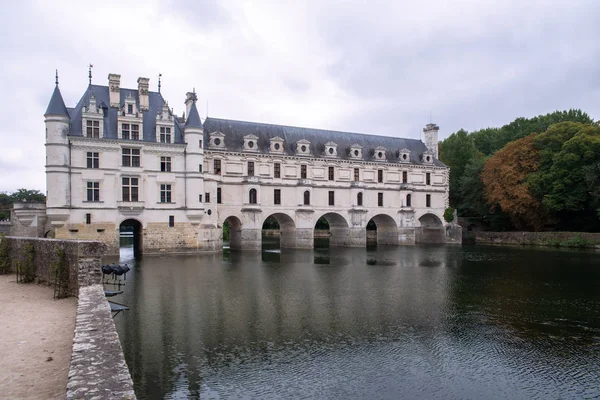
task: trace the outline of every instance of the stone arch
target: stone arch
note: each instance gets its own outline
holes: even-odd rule
[[[398,237],[399,233],[398,226],[394,218],[387,214],[378,214],[373,216],[370,220],[372,220],[376,226],[376,237],[377,245],[398,245]]]
[[[223,226],[227,223],[229,227],[229,248],[232,250],[241,250],[242,246],[242,223],[240,219],[236,216],[231,215],[224,220],[221,226]],[[225,241],[225,238],[222,239]]]
[[[315,225],[320,218],[324,218],[328,222],[329,226],[330,236],[330,243],[329,241],[331,247],[347,247],[352,245],[350,242],[350,226],[348,222],[345,217],[338,213],[334,212],[328,212],[321,215],[314,220]]]
[[[420,224],[420,228],[415,228],[416,242],[425,243],[445,243],[445,232],[444,225],[439,217],[432,213],[425,213],[418,220]]]
[[[126,218],[120,222],[119,227],[119,237],[118,235],[119,245],[116,247],[120,248],[120,233],[125,231],[126,227],[131,227],[133,232],[133,243],[134,257],[138,258],[142,255],[143,251],[143,226],[142,222],[137,219],[133,218]]]
[[[272,217],[276,219],[279,224],[280,228],[280,248],[292,248],[296,247],[296,224],[293,218],[287,214],[279,212],[271,214],[265,217],[261,225],[261,230],[264,223],[268,218]]]

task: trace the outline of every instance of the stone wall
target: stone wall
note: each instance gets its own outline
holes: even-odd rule
[[[57,248],[63,249],[65,256],[68,267],[68,283],[67,294],[73,296],[77,296],[79,288],[94,283],[100,283],[102,276],[100,268],[101,258],[107,248],[102,243],[86,241],[67,241],[52,239],[17,237],[7,236],[3,240],[9,240],[9,255],[12,271],[16,271],[17,264],[24,261],[25,255],[24,249],[26,245],[32,244],[34,253],[35,277],[36,282],[46,284],[53,284],[54,278],[51,273],[52,265],[58,258]]]
[[[518,245],[533,245],[546,246],[569,247],[586,247],[600,249],[600,233],[570,232],[495,232],[473,231],[471,232],[475,237],[476,244],[495,244]]]
[[[10,236],[27,237],[45,237],[46,215],[46,208],[45,204],[39,203],[14,203],[11,213],[11,220],[12,224],[10,232]]]
[[[25,258],[24,250],[26,245],[32,245],[34,252],[35,278],[38,283],[52,284],[53,280],[51,272],[52,263],[57,259],[57,248],[63,249],[68,267],[68,294],[78,296],[78,304],[73,346],[67,386],[67,399],[135,399],[132,382],[112,317],[109,304],[106,300],[102,283],[101,258],[108,246],[100,242],[16,237],[4,237],[0,240],[9,242],[9,258],[14,272],[18,262]]]

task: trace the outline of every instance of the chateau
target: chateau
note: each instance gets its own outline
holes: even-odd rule
[[[159,92],[149,91],[149,78],[138,78],[138,89],[121,88],[119,74],[109,74],[107,86],[89,85],[74,108],[66,108],[57,82],[45,115],[47,195],[45,233],[60,238],[98,240],[108,244],[113,255],[118,253],[120,228],[128,226],[134,229],[136,251],[148,253],[210,251],[222,249],[222,225],[227,221],[231,228],[230,248],[256,251],[261,248],[261,232],[264,221],[271,215],[280,223],[281,247],[312,249],[315,225],[321,216],[330,223],[330,246],[366,246],[366,225],[372,219],[377,225],[377,244],[412,244],[421,242],[460,243],[460,228],[443,223],[443,213],[448,204],[449,168],[438,160],[437,147],[438,126],[428,123],[424,130],[425,143],[418,140],[210,118],[201,122],[196,105],[196,93],[188,92],[185,100],[186,110],[183,116],[175,116]]]

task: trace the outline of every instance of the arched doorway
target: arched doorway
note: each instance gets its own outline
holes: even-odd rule
[[[445,243],[445,231],[443,223],[439,217],[431,213],[427,213],[420,217],[419,220],[421,226],[419,229],[415,229],[416,237],[416,242],[423,243]]]
[[[127,219],[122,222],[119,227],[119,233],[120,247],[121,251],[132,251],[134,257],[137,258],[141,257],[143,249],[143,228],[140,221],[133,219]]]
[[[292,248],[296,247],[296,228],[294,220],[286,214],[282,213],[275,213],[267,217],[263,223],[262,228],[262,249]]]
[[[398,245],[398,228],[395,220],[390,216],[386,214],[378,214],[370,219],[367,225],[367,246],[374,245],[378,246],[383,245]]]
[[[241,224],[242,226],[240,219],[234,216],[229,216],[231,217],[226,218],[222,225],[223,233],[222,239],[223,241],[223,249],[229,248],[231,250],[241,250],[242,245]]]
[[[323,235],[323,231],[329,230],[329,235],[328,246],[333,247],[342,247],[349,246],[349,225],[344,217],[337,213],[326,213],[319,218],[315,224],[314,231],[315,229],[315,247],[317,247],[317,237]],[[319,247],[323,247],[323,244],[319,242]]]

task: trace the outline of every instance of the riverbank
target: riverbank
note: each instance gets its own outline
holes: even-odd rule
[[[16,284],[16,274],[0,275],[0,338],[0,392],[2,398],[35,399],[65,399],[75,322],[77,299],[73,297],[53,300],[53,287],[31,284]]]
[[[600,233],[574,232],[497,232],[471,231],[465,233],[466,237],[466,241],[473,238],[476,244],[518,245],[539,246],[595,249],[600,250]]]

